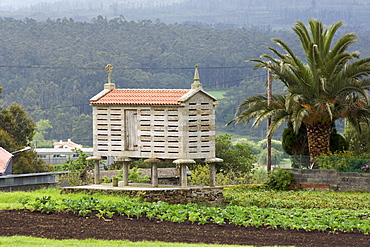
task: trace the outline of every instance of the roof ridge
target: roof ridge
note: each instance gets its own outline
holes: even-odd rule
[[[193,90],[195,89],[124,89],[114,89],[109,92],[95,101],[90,103],[94,105],[104,104],[135,105],[180,105],[184,102],[183,98],[188,99],[197,92],[203,90],[199,89]]]
[[[119,89],[114,89],[111,91],[123,91],[127,90],[138,91],[189,91],[192,89],[142,89],[126,88],[123,88]]]

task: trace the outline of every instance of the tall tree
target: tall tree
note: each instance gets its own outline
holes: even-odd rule
[[[19,150],[30,144],[34,135],[35,131],[35,125],[33,121],[27,114],[21,106],[17,105],[12,105],[8,108],[1,108],[0,115],[0,146],[11,152]],[[21,152],[14,155],[13,162],[13,174],[29,173],[40,172],[44,172],[49,170],[49,168],[43,160],[38,158],[37,154],[34,150],[26,152]]]
[[[263,59],[250,59],[258,64],[254,68],[266,68],[272,72],[273,78],[283,82],[287,90],[286,94],[273,94],[271,104],[268,104],[268,99],[266,95],[258,95],[247,98],[239,106],[235,117],[231,122],[246,123],[255,118],[254,125],[257,125],[271,116],[272,121],[268,134],[272,134],[284,121],[290,121],[297,133],[302,123],[306,125],[309,153],[311,157],[318,156],[329,151],[330,145],[330,135],[333,124],[338,118],[346,118],[356,129],[360,131],[360,122],[370,123],[370,110],[367,92],[370,87],[370,81],[367,77],[370,73],[370,58],[360,59],[358,52],[348,52],[348,47],[356,41],[356,34],[348,33],[341,37],[333,45],[333,38],[342,22],[335,23],[325,29],[322,22],[312,19],[309,22],[309,30],[298,20],[293,30],[298,37],[305,56],[305,61],[303,61],[293,53],[289,46],[279,39],[273,39],[286,53],[284,54],[271,47],[267,48],[277,55],[277,59],[267,54],[262,55]],[[315,159],[311,159],[311,168],[315,165]]]
[[[36,128],[32,118],[30,118],[21,106],[15,104],[10,106],[9,109],[2,108],[0,114],[0,128],[4,130],[9,133],[12,138],[17,146],[25,146],[29,145],[32,140]]]

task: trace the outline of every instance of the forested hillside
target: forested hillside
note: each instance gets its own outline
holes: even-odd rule
[[[87,0],[72,1],[68,0],[34,0],[30,1],[18,0],[2,0],[0,6],[0,16],[20,18],[31,17],[38,20],[55,19],[65,17],[80,21],[89,21],[98,14],[111,19],[121,16],[127,20],[154,20],[159,19],[166,23],[198,23],[217,24],[224,27],[239,27],[264,26],[276,30],[291,27],[295,20],[307,20],[311,18],[316,18],[327,24],[339,21],[343,21],[357,32],[365,32],[369,30],[370,19],[367,17],[370,10],[370,0],[353,0],[349,1],[343,0],[266,0],[262,1],[254,0],[171,0],[117,0],[113,1]]]
[[[108,19],[98,16],[90,22],[76,22],[71,19],[51,20],[40,22],[28,18],[22,21],[10,18],[0,18],[0,85],[3,89],[0,105],[7,106],[15,102],[23,107],[35,122],[47,118],[53,128],[44,133],[45,139],[65,140],[69,138],[78,143],[92,145],[90,98],[102,90],[107,78],[105,67],[110,62],[115,68],[111,78],[118,88],[189,88],[193,78],[194,66],[198,62],[201,80],[206,91],[217,89],[230,90],[217,108],[217,123],[220,127],[232,118],[238,104],[248,96],[265,91],[266,71],[252,69],[254,64],[244,62],[250,58],[257,58],[267,51],[266,47],[272,45],[269,38],[276,37],[282,38],[293,47],[297,42],[289,31],[266,31],[252,28],[248,29],[243,28],[219,30],[215,28],[147,21],[128,22],[121,18]],[[368,47],[361,44],[366,44],[368,38],[362,38],[357,48],[364,54],[370,54]],[[262,133],[239,127],[239,133],[264,137]],[[229,126],[225,131],[236,131],[235,126]],[[280,85],[274,85],[274,90],[284,90]]]

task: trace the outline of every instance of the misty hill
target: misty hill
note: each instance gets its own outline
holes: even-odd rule
[[[331,23],[339,21],[343,21],[352,28],[356,28],[357,32],[367,30],[370,23],[368,16],[370,9],[370,0],[354,0],[350,1],[340,0],[336,1],[328,0],[267,0],[263,1],[253,0],[170,0],[118,0],[109,2],[98,0],[82,0],[78,1],[66,0],[42,0],[26,1],[16,0],[12,1],[3,0],[0,5],[0,16],[22,19],[26,17],[44,21],[48,18],[55,19],[71,18],[77,21],[90,21],[94,17],[101,15],[109,19],[123,16],[127,21],[153,20],[159,20],[166,23],[183,23],[188,22],[193,23],[222,24],[226,27],[238,27],[265,26],[274,29],[283,29],[290,28],[296,20],[305,21],[312,18],[316,18],[326,23]]]

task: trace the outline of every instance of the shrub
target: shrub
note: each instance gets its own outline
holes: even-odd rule
[[[352,153],[348,151],[338,152],[338,151],[333,153],[331,152],[330,151],[328,155],[323,155],[318,158],[318,164],[321,170],[322,169],[334,169],[340,172],[348,171],[350,164],[350,160],[354,158]]]
[[[288,190],[290,186],[294,181],[294,178],[291,171],[290,171],[283,169],[279,168],[281,169],[277,169],[277,171],[271,173],[268,178],[265,184],[268,189],[275,190]]]
[[[249,184],[262,184],[266,181],[267,177],[267,173],[266,169],[261,169],[257,168],[259,169],[253,169],[252,172],[251,177],[249,181]]]
[[[367,171],[362,168],[370,164],[370,159],[369,155],[365,153],[360,155],[356,155],[353,152],[349,151],[342,151],[340,152],[338,151],[333,153],[331,152],[330,151],[328,155],[323,155],[318,158],[318,162],[320,169],[334,169],[340,172],[362,172]]]
[[[133,182],[136,183],[146,183],[150,181],[150,179],[148,175],[143,176],[139,176],[142,174],[141,168],[139,168],[135,166],[136,167],[134,167],[128,171],[128,180]],[[122,180],[123,176],[123,172],[121,169],[120,172],[118,176],[119,180]]]
[[[206,164],[205,165],[197,164],[196,163],[191,171],[191,178],[189,179],[189,183],[190,185],[209,186],[210,184],[210,165]],[[228,179],[227,176],[222,173],[216,173],[216,184],[219,185],[223,185],[228,183]]]
[[[248,173],[242,173],[244,172],[230,170],[225,174],[221,172],[216,173],[216,185],[229,185],[252,184],[259,184],[263,183],[266,179],[267,175],[266,171],[262,169],[255,169]],[[210,183],[210,165],[206,164],[206,165],[197,164],[193,166],[191,176],[189,182],[191,185],[195,185],[208,186]]]
[[[224,160],[220,163],[216,163],[216,167],[217,171],[222,171],[225,175],[231,171],[239,172],[245,174],[250,172],[253,167],[253,162],[254,164],[256,158],[251,151],[251,147],[246,143],[242,144],[237,144],[233,145],[231,141],[232,135],[225,134],[223,135],[217,135],[216,140],[215,148],[216,156]]]
[[[93,182],[93,173],[92,171],[94,166],[92,162],[85,159],[90,156],[77,149],[74,149],[74,151],[78,156],[77,160],[73,160],[69,158],[62,165],[58,165],[54,166],[54,171],[71,171],[70,173],[63,175],[60,179],[59,184],[67,183],[69,187],[70,186],[77,186],[82,185],[89,184]]]

